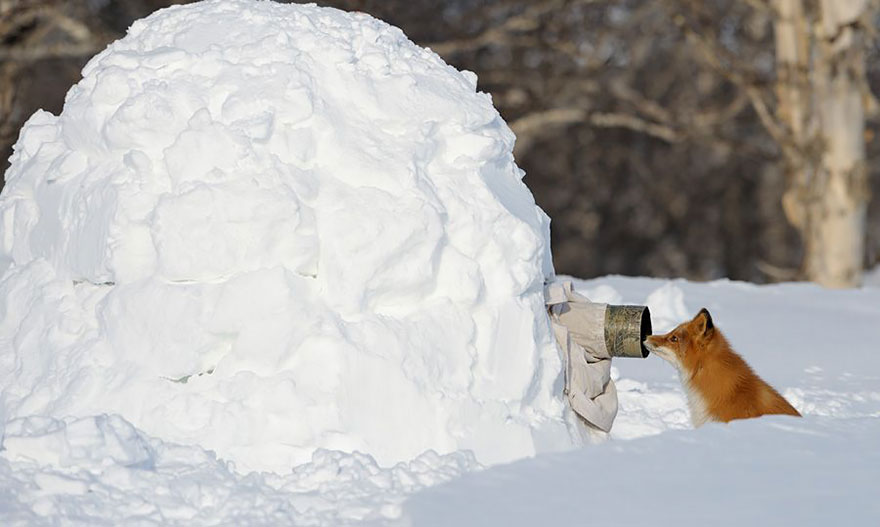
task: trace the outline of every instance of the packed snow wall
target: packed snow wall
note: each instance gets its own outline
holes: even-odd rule
[[[22,129],[0,199],[0,416],[87,416],[114,412],[167,441],[201,444],[244,469],[280,470],[307,460],[316,447],[369,453],[384,464],[412,458],[426,450],[472,449],[481,462],[494,464],[577,442],[562,399],[562,367],[543,307],[542,284],[551,274],[548,218],[536,205],[512,156],[514,137],[485,94],[476,92],[476,76],[450,67],[436,55],[411,43],[400,30],[363,14],[318,7],[237,0],[219,0],[168,8],[134,24],[126,36],[89,61],[59,116],[37,111]]]

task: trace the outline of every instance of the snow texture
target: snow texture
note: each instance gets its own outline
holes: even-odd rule
[[[58,117],[40,111],[23,127],[0,200],[0,525],[386,525],[390,526],[596,524],[619,525],[872,525],[880,515],[880,355],[880,288],[833,292],[800,283],[763,287],[724,281],[707,284],[612,277],[575,284],[594,301],[650,305],[656,331],[664,331],[706,306],[736,349],[804,414],[804,418],[770,417],[691,430],[682,390],[673,368],[656,358],[615,360],[614,372],[621,408],[608,442],[558,454],[582,441],[562,401],[561,365],[543,308],[542,284],[552,274],[546,217],[535,205],[510,154],[514,138],[470,73],[458,72],[390,27],[365,15],[307,6],[225,0],[169,8],[133,25],[127,36],[90,61]]]
[[[437,55],[410,42],[401,31],[367,15],[317,7],[242,0],[218,0],[164,9],[139,22],[84,67],[82,80],[70,90],[59,117],[40,110],[23,126],[0,199],[0,364],[2,410],[8,419],[42,416],[63,419],[116,413],[151,437],[210,449],[242,470],[284,471],[309,460],[317,449],[367,452],[384,466],[411,459],[429,448],[441,453],[471,449],[480,462],[490,464],[574,446],[582,440],[561,398],[561,363],[543,308],[542,283],[552,275],[548,218],[535,204],[512,157],[514,137],[485,94],[476,92],[476,75],[449,67]]]
[[[675,371],[659,358],[615,361],[620,408],[610,442],[566,453],[544,455],[474,473],[416,494],[405,503],[400,524],[424,527],[501,525],[511,527],[553,524],[572,525],[590,524],[624,526],[665,525],[690,526],[721,526],[766,525],[783,526],[874,525],[880,516],[880,447],[880,359],[876,352],[880,336],[880,289],[833,291],[806,284],[763,286],[725,281],[702,284],[641,278],[610,277],[574,283],[582,294],[613,296],[625,303],[648,303],[657,333],[665,332],[706,306],[733,346],[764,379],[780,390],[805,417],[771,416],[691,429],[684,395]]]
[[[238,475],[230,464],[217,459],[214,454],[197,447],[170,444],[148,437],[118,416],[99,416],[62,421],[46,418],[15,419],[8,424],[0,460],[0,519],[5,519],[4,525],[42,525],[60,521],[66,524],[99,525],[346,525],[365,520],[380,521],[399,516],[402,499],[416,490],[450,480],[477,466],[471,454],[462,452],[441,456],[429,450],[408,462],[381,470],[369,455],[317,450],[310,461],[283,475],[267,473]]]
[[[720,526],[763,525],[786,526],[873,525],[880,513],[880,448],[880,360],[875,347],[880,338],[880,290],[831,291],[808,285],[757,286],[724,281],[705,284],[638,278],[611,277],[576,283],[581,293],[632,304],[650,300],[655,320],[669,320],[657,330],[667,330],[679,308],[691,314],[708,306],[719,328],[762,377],[780,390],[805,416],[801,419],[777,416],[690,429],[684,395],[674,370],[657,357],[615,360],[621,408],[609,441],[564,453],[548,454],[483,470],[471,455],[462,451],[443,456],[430,452],[391,467],[378,465],[372,456],[320,450],[304,465],[276,473],[246,473],[199,447],[178,445],[149,436],[114,415],[61,420],[35,416],[9,421],[0,456],[0,519],[4,525],[252,525],[523,526],[565,524],[645,525]]]

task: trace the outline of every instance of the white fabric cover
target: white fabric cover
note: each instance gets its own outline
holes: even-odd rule
[[[617,391],[610,375],[611,357],[605,346],[604,333],[604,318],[607,305],[593,302],[574,291],[570,281],[556,281],[545,286],[545,300],[557,342],[562,351],[565,364],[565,393],[573,411],[591,427],[606,432],[610,431],[618,409]]]

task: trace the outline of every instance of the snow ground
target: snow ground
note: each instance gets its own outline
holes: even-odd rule
[[[684,398],[673,370],[656,358],[617,361],[620,410],[612,435],[616,438],[603,444],[566,453],[546,455],[466,475],[447,484],[420,492],[405,503],[404,516],[410,525],[431,526],[575,524],[638,525],[873,525],[880,516],[880,364],[876,352],[880,334],[880,290],[868,288],[855,291],[827,291],[806,283],[763,286],[725,281],[702,284],[641,278],[609,277],[575,283],[593,299],[626,303],[648,302],[657,332],[662,332],[706,306],[731,342],[763,378],[778,388],[806,416],[802,420],[781,416],[690,429]]]
[[[804,285],[762,287],[726,282],[707,284],[613,277],[578,284],[595,301],[650,304],[659,331],[707,306],[738,349],[808,417],[800,421],[778,418],[691,431],[679,385],[668,365],[653,358],[615,362],[621,410],[610,440],[599,446],[482,468],[583,444],[561,395],[562,365],[545,314],[541,284],[552,274],[548,218],[535,204],[511,155],[514,137],[470,72],[459,72],[394,28],[367,15],[311,6],[242,0],[210,0],[155,12],[90,61],[58,116],[39,111],[23,126],[0,199],[0,525],[527,525],[561,522],[721,524],[774,517],[760,523],[865,523],[876,516],[876,438],[880,394],[877,355],[880,288],[835,293]]]
[[[307,463],[285,474],[242,473],[199,446],[181,446],[147,436],[119,417],[105,416],[62,421],[39,418],[8,421],[0,459],[0,517],[4,525],[195,525],[532,525],[556,523],[626,525],[870,525],[880,516],[880,360],[875,352],[880,338],[880,288],[830,292],[805,283],[763,286],[724,281],[705,284],[642,278],[607,277],[575,284],[593,300],[649,304],[658,333],[706,306],[736,349],[806,416],[802,420],[778,416],[690,430],[684,399],[673,370],[657,358],[616,360],[621,408],[610,441],[566,453],[548,454],[483,470],[464,450],[443,456],[430,452],[390,468],[378,466],[370,456],[321,450]]]
[[[563,454],[551,454],[471,474],[446,485],[428,490],[407,501],[406,512],[411,525],[426,526],[502,525],[506,526],[581,525],[645,526],[650,525],[736,526],[749,525],[872,525],[879,517],[878,482],[880,422],[877,418],[849,419],[810,417],[801,423],[779,417],[739,423],[733,426],[709,426],[696,431],[675,431],[661,436],[622,443],[614,443]]]

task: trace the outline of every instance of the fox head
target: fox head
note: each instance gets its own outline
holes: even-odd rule
[[[645,341],[645,345],[648,350],[670,363],[679,370],[683,369],[688,363],[696,359],[696,356],[706,349],[717,334],[709,311],[704,308],[691,320],[681,324],[666,334],[649,336]]]

